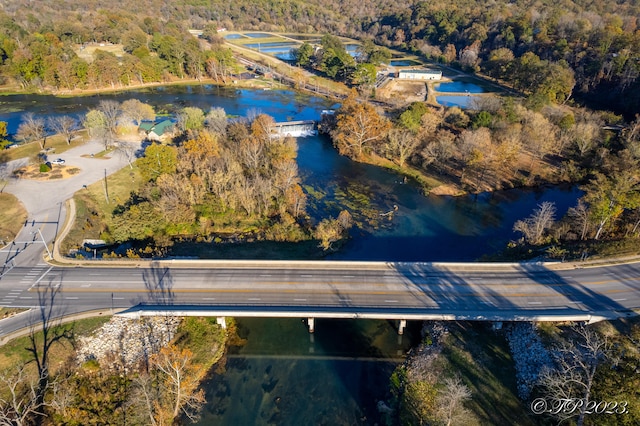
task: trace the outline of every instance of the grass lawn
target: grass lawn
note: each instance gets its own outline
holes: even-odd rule
[[[83,239],[100,239],[103,232],[115,207],[129,199],[131,192],[137,190],[143,182],[138,169],[134,164],[133,168],[128,166],[107,177],[109,203],[106,199],[102,180],[91,185],[77,192],[74,196],[76,204],[76,218],[71,230],[61,245],[61,254],[66,254],[71,249],[81,247]]]
[[[65,138],[59,135],[47,137],[45,148],[46,149],[50,148],[49,156],[60,154],[68,150],[85,143],[89,140],[87,131],[83,130],[76,133],[76,137],[72,140],[71,144],[67,144]],[[5,151],[7,156],[6,161],[16,160],[22,158],[35,158],[41,150],[39,142],[32,142],[20,145],[15,148],[9,149]]]
[[[0,193],[0,247],[13,240],[23,226],[27,217],[27,212],[23,206],[14,195],[7,193]]]
[[[0,307],[0,320],[14,315],[27,310],[28,309],[18,308],[14,308]]]
[[[25,363],[30,360],[30,353],[24,349],[29,346],[29,336],[24,336],[12,340],[0,348],[0,372]],[[84,319],[67,325],[73,327],[73,331],[76,336],[85,335],[90,333],[97,329],[109,320],[110,316],[102,316],[93,318]],[[68,357],[72,348],[71,342],[64,342],[64,345],[53,345],[50,354],[50,365],[54,368],[64,362]],[[42,333],[38,332],[35,337],[41,339]]]

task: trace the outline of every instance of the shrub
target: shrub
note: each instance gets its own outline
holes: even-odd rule
[[[46,163],[41,163],[40,166],[39,171],[42,173],[46,173],[52,170],[50,165]]]

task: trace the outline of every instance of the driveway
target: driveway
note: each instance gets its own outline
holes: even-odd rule
[[[105,147],[97,141],[92,141],[67,151],[59,156],[65,160],[65,166],[79,168],[80,172],[72,177],[51,181],[39,181],[15,178],[11,178],[4,190],[15,195],[23,204],[28,213],[28,222],[16,239],[13,248],[13,253],[0,257],[0,265],[11,260],[15,266],[26,265],[32,265],[42,261],[40,256],[43,247],[42,238],[47,242],[53,241],[63,225],[67,213],[65,209],[65,201],[70,198],[85,185],[89,185],[96,182],[128,165],[126,158],[114,152],[110,158],[92,158],[91,154],[100,153]],[[140,148],[140,142],[122,142],[136,145]],[[52,158],[58,158],[55,154]]]

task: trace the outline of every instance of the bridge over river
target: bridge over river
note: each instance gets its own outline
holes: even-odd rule
[[[70,268],[57,266],[16,267],[5,273],[0,281],[0,306],[36,308],[43,304],[42,295],[46,294],[57,316],[95,310],[132,317],[148,315],[214,315],[224,326],[224,317],[299,317],[307,320],[312,332],[317,318],[375,318],[397,320],[400,333],[408,320],[417,320],[554,321],[573,320],[590,322],[633,315],[640,306],[640,263],[586,267],[582,265],[522,263],[509,264],[472,263],[309,262],[298,261],[177,261],[144,262],[140,261],[130,266],[103,266],[109,262],[89,263]],[[28,314],[0,322],[0,336],[30,325]]]

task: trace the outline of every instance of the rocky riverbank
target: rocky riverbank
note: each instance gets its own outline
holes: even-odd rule
[[[91,336],[79,337],[79,347],[77,353],[77,361],[81,363],[91,360],[95,360],[105,367],[114,366],[118,363],[128,369],[132,368],[158,351],[172,340],[181,321],[179,317],[146,317],[138,320],[113,316],[109,322],[105,324]]]

